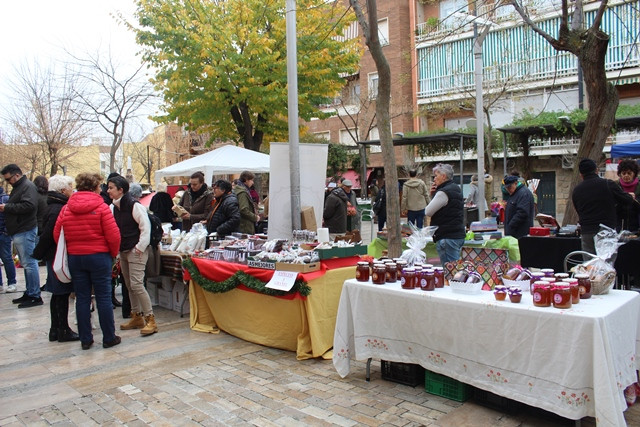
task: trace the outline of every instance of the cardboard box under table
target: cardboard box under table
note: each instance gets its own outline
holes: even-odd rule
[[[193,279],[189,287],[190,325],[193,330],[212,333],[218,333],[220,329],[232,335],[248,341],[263,345],[297,352],[297,358],[301,360],[316,357],[330,358],[337,310],[343,282],[347,279],[355,277],[355,264],[360,258],[353,257],[322,261],[320,270],[308,273],[298,273],[298,278],[304,280],[311,287],[311,295],[303,297],[297,293],[279,297],[262,294],[241,286],[224,293],[214,293],[206,291]],[[203,259],[193,258],[194,265],[204,278],[217,282],[222,282],[240,270],[266,283],[271,279],[274,270],[251,268],[245,265]]]

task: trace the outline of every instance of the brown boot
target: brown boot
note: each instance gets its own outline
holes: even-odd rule
[[[120,329],[122,330],[139,329],[144,327],[145,326],[145,322],[144,318],[141,313],[136,313],[132,311],[131,314],[131,318],[129,322],[120,325]]]
[[[158,330],[155,319],[154,314],[151,314],[144,316],[144,320],[145,324],[143,328],[140,331],[141,335],[150,335],[157,332]]]

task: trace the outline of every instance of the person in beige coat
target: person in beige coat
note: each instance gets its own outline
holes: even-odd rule
[[[401,208],[403,215],[407,215],[408,221],[419,228],[423,228],[425,212],[425,208],[429,202],[429,189],[422,179],[417,178],[417,171],[413,169],[409,171],[410,179],[404,183],[402,195]]]

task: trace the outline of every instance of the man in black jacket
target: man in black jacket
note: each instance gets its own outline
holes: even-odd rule
[[[37,228],[38,193],[34,184],[23,175],[21,169],[15,164],[9,164],[3,168],[1,172],[6,182],[14,187],[6,204],[0,204],[0,212],[4,212],[6,229],[12,240],[24,270],[26,285],[26,290],[22,297],[13,300],[13,304],[18,304],[18,308],[26,308],[44,304],[40,294],[40,283],[38,263],[32,256],[36,242]]]
[[[213,186],[213,193],[215,198],[212,206],[210,215],[207,222],[207,229],[209,233],[216,232],[218,238],[223,238],[233,232],[237,231],[240,223],[240,210],[238,200],[236,196],[232,191],[232,186],[230,182],[225,180],[217,180]]]
[[[518,239],[528,234],[532,226],[535,215],[535,207],[533,195],[526,185],[520,182],[517,176],[508,175],[504,180],[504,185],[506,190],[510,195],[506,203],[505,214],[505,235],[514,237]]]
[[[596,255],[594,237],[599,231],[599,224],[615,229],[616,225],[616,204],[623,204],[627,205],[633,203],[633,198],[622,190],[614,181],[601,178],[597,175],[597,165],[592,159],[582,159],[579,164],[579,171],[583,179],[573,190],[571,198],[579,218],[579,222],[581,230],[581,240],[582,250]]]

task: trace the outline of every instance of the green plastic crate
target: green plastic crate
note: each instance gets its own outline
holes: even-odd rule
[[[425,390],[429,393],[444,397],[453,400],[461,402],[468,400],[472,394],[472,387],[449,377],[425,370]]]

